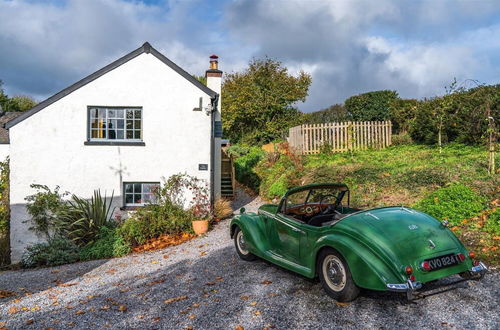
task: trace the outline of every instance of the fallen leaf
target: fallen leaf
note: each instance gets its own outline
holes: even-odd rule
[[[236,325],[238,326],[235,326],[234,330],[244,330],[244,327],[240,325]]]
[[[193,326],[187,326],[183,329],[188,330],[193,330]]]
[[[261,284],[266,285],[273,283],[271,282],[273,281],[265,280],[261,282]]]
[[[254,315],[258,315],[257,316],[261,314],[261,312],[260,311],[256,311],[255,313],[254,311]]]
[[[161,319],[161,317],[156,317],[152,319],[152,321],[157,322],[159,322]]]
[[[57,283],[57,286],[62,287],[69,287],[74,286],[78,284],[78,282],[68,283],[63,283],[59,281],[55,282]]]
[[[151,286],[165,282],[165,279],[160,279],[158,280],[152,281],[146,284],[147,286]]]
[[[11,306],[8,310],[8,313],[11,314],[11,315],[16,313],[20,311],[19,307],[15,306]]]
[[[115,269],[110,269],[106,271],[106,273],[110,274],[114,274],[118,271]]]
[[[77,315],[81,315],[85,314],[85,311],[81,310],[79,310],[74,313]]]
[[[200,304],[195,303],[191,306],[194,308],[196,308],[200,307]]]
[[[197,316],[196,315],[192,314],[188,316],[189,319],[193,319]]]
[[[0,290],[0,299],[9,297],[13,296],[17,296],[17,293],[12,291],[4,290]]]
[[[160,263],[156,260],[154,260],[150,262],[152,263],[150,264],[156,264]]]
[[[127,307],[124,305],[120,305],[118,309],[118,310],[123,312],[127,311]]]
[[[28,325],[30,325],[34,323],[34,320],[32,319],[28,319],[30,320],[26,320],[25,324]]]
[[[336,305],[340,307],[343,307],[351,305],[349,304],[351,303],[339,302],[335,302]]]
[[[255,301],[253,302],[251,302],[250,305],[252,306],[256,306],[257,304],[257,302]]]
[[[110,308],[110,306],[108,305],[103,305],[105,306],[101,306],[100,309],[103,310],[109,310]]]
[[[219,276],[215,278],[217,281],[223,281],[223,278]]]
[[[167,255],[163,255],[163,259],[167,259],[170,257]]]
[[[179,301],[185,300],[189,297],[185,296],[180,296],[178,297],[170,298],[164,301],[164,303],[168,305],[169,304]]]
[[[140,314],[142,315],[138,315],[137,318],[140,319],[144,319],[144,315]]]
[[[271,297],[275,297],[279,295],[275,293],[274,293],[269,293],[268,296]]]
[[[72,327],[76,325],[74,322],[69,322],[68,321],[67,326],[71,326]]]
[[[201,256],[205,256],[207,253],[204,251],[202,251],[202,253],[201,251],[199,255]]]
[[[242,296],[239,298],[245,301],[249,299],[249,296]]]
[[[59,273],[61,271],[59,269],[55,269],[50,272],[54,274],[56,273]]]
[[[208,282],[204,285],[210,286],[215,285],[215,282]]]

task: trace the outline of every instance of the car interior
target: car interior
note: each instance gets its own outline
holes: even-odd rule
[[[300,191],[289,195],[281,204],[281,213],[294,219],[302,223],[317,227],[324,226],[328,226],[336,223],[349,214],[360,211],[360,209],[349,207],[350,197],[350,191],[346,186],[323,187]]]

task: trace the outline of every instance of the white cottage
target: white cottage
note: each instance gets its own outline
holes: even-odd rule
[[[62,191],[67,191],[82,197],[91,197],[95,189],[115,194],[114,205],[120,209],[141,205],[148,200],[151,187],[173,174],[182,172],[205,180],[210,184],[212,200],[220,193],[220,139],[221,135],[220,112],[220,99],[222,71],[218,70],[217,57],[212,55],[210,69],[206,71],[207,87],[167,58],[147,43],[139,48],[45,100],[29,111],[7,122],[4,126],[9,132],[11,227],[11,258],[13,263],[19,262],[25,247],[40,240],[29,228],[25,197],[35,192],[29,186],[34,183],[46,185],[50,187],[60,186]]]

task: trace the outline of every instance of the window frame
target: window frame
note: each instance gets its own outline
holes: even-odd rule
[[[143,140],[144,127],[143,112],[144,110],[142,106],[106,106],[89,105],[87,108],[87,125],[86,129],[87,133],[87,139],[84,144],[87,145],[137,145],[144,146],[145,144]],[[93,109],[105,109],[106,113],[106,123],[108,120],[108,110],[135,110],[140,110],[140,138],[127,139],[126,136],[127,132],[126,123],[127,120],[126,115],[126,111],[124,115],[123,139],[109,139],[108,137],[104,138],[92,138],[92,125],[91,110]],[[135,132],[135,128],[132,128],[133,132]],[[131,120],[137,120],[135,117]]]
[[[131,203],[127,204],[126,200],[127,194],[126,189],[126,185],[129,184],[135,185],[136,184],[141,184],[141,200],[143,199],[144,189],[144,184],[158,185],[159,188],[161,185],[159,181],[158,182],[152,181],[127,181],[123,183],[122,187],[123,191],[123,196],[122,200],[123,208],[132,208],[143,207],[149,203]],[[132,192],[132,196],[133,195],[137,194],[134,192]]]

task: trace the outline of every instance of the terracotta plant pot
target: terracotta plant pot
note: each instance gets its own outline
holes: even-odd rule
[[[208,230],[208,220],[195,220],[197,221],[192,221],[192,224],[194,232],[198,235],[200,235],[206,233]]]

